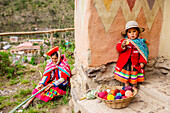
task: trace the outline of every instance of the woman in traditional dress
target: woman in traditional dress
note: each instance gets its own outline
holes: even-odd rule
[[[66,93],[66,88],[70,88],[70,80],[71,74],[70,67],[65,56],[63,55],[60,56],[59,50],[58,46],[55,46],[55,47],[49,50],[46,54],[52,58],[47,62],[47,64],[45,70],[43,74],[43,76],[40,81],[36,88],[33,90],[32,94],[34,94],[36,93],[43,88],[43,87],[48,86],[44,91],[39,93],[34,97],[28,101],[24,106],[23,104],[23,108],[27,108],[33,101],[35,98],[35,97],[46,102],[50,101],[51,100],[55,97],[59,95],[65,95]]]

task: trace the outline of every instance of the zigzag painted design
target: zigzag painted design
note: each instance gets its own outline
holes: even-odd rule
[[[106,7],[104,2],[108,1],[106,0],[93,0],[97,11],[101,19],[103,24],[106,31],[107,33],[112,23],[113,22],[119,8],[121,8],[126,22],[130,20],[136,20],[137,15],[138,15],[141,8],[143,8],[145,17],[146,17],[148,28],[148,29],[152,29],[151,28],[159,9],[162,9],[163,11],[164,4],[164,0],[156,0],[153,2],[152,3],[154,4],[148,4],[148,1],[146,0],[136,0],[133,5],[133,7],[131,6],[130,8],[127,2],[127,0],[113,0],[112,2],[107,2],[107,6],[108,4],[108,3],[112,4],[109,6],[111,6],[109,10],[105,8],[109,8],[107,7]]]
[[[111,6],[111,4],[113,0],[103,0],[104,3],[106,7],[107,11],[109,11]]]
[[[151,10],[152,10],[153,5],[155,1],[156,0],[147,0],[148,3]]]

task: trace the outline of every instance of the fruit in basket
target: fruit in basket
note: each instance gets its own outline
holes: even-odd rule
[[[118,91],[123,95],[125,95],[125,91],[123,90]]]
[[[103,98],[103,99],[107,100],[107,96],[106,94]]]
[[[125,86],[124,87],[123,85],[122,90],[125,90]]]
[[[113,89],[109,92],[113,95],[114,95],[115,90]]]
[[[123,97],[119,96],[116,96],[115,99],[121,99]]]
[[[133,95],[132,91],[130,90],[126,90],[125,93],[125,95],[127,98]]]
[[[108,94],[107,96],[107,100],[114,100],[114,96],[112,94]]]
[[[103,92],[107,95],[109,93],[106,91]]]
[[[108,95],[104,92],[99,92],[98,95],[101,99],[102,98],[106,95]]]
[[[111,90],[110,89],[106,89],[107,93],[110,93]]]
[[[132,87],[130,86],[126,86],[125,89],[125,91],[129,90],[133,91]]]
[[[122,99],[127,98],[126,96],[122,96]]]
[[[114,93],[115,97],[116,95],[119,91],[118,89],[115,89]]]
[[[122,94],[121,93],[117,93],[116,96],[118,96],[122,97]]]

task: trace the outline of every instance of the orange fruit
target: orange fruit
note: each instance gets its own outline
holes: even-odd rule
[[[115,91],[114,89],[113,89],[109,92],[113,95]]]

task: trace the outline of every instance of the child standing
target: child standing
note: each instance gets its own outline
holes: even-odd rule
[[[125,86],[129,86],[129,83],[133,84],[134,87],[137,87],[137,83],[139,82],[143,82],[144,80],[144,67],[146,66],[148,58],[149,51],[147,45],[146,40],[139,37],[139,34],[143,32],[144,32],[145,29],[141,27],[138,27],[138,23],[135,21],[130,21],[126,24],[125,29],[125,30],[120,33],[126,37],[120,41],[117,45],[116,48],[119,53],[119,57],[115,68],[116,69],[114,78],[121,82],[125,83]]]

